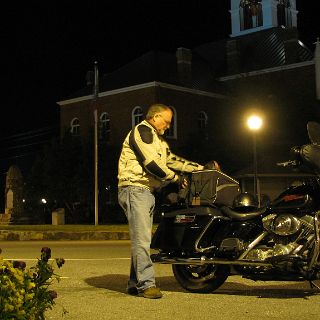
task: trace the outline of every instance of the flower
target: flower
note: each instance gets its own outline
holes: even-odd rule
[[[57,298],[57,296],[58,296],[56,291],[52,290],[51,290],[47,292],[49,293],[49,295],[52,300]]]
[[[13,261],[13,266],[14,268],[18,268],[22,270],[24,270],[26,267],[26,263],[23,261]]]
[[[65,259],[63,258],[56,258],[56,263],[59,269],[60,268],[61,268],[64,263],[65,263]]]
[[[26,263],[23,261],[13,261],[5,260],[0,257],[0,308],[1,320],[18,319],[38,320],[45,319],[45,311],[53,308],[56,299],[58,295],[56,291],[49,289],[54,280],[59,280],[59,276],[55,274],[52,264],[48,262],[51,257],[51,249],[47,247],[41,248],[41,256],[36,265],[30,268],[26,268]],[[59,269],[66,261],[62,258],[54,259]],[[67,312],[65,309],[63,313]]]
[[[48,247],[43,247],[41,250],[41,260],[45,261],[47,262],[51,257],[51,249]]]

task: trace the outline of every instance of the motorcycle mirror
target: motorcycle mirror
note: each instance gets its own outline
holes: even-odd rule
[[[308,134],[310,141],[314,144],[319,144],[320,146],[320,124],[316,122],[312,121],[310,121],[309,123],[308,121],[307,128]]]

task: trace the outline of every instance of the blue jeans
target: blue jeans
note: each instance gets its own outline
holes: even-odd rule
[[[125,213],[128,220],[131,243],[131,260],[130,277],[128,283],[128,289],[137,288],[138,292],[141,292],[150,287],[155,286],[155,277],[153,265],[150,256],[150,247],[152,232],[153,216],[153,212],[155,205],[155,197],[150,191],[142,187],[134,186],[129,186],[119,189],[118,200]]]

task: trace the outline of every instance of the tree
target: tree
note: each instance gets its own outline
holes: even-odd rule
[[[82,140],[78,137],[74,137],[67,133],[61,141],[53,141],[51,145],[47,147],[35,162],[32,168],[30,176],[27,181],[26,188],[26,197],[28,202],[31,206],[32,210],[41,211],[41,206],[39,206],[40,199],[44,198],[48,202],[45,204],[49,215],[54,208],[64,207],[66,211],[66,220],[73,223],[89,222],[91,214],[92,208],[91,204],[93,195],[93,174],[92,170],[93,164],[92,156],[89,150],[92,144]]]

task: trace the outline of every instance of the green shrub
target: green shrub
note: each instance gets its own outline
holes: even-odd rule
[[[45,246],[41,251],[41,256],[36,265],[30,268],[26,268],[25,262],[21,261],[13,261],[5,260],[0,257],[0,308],[1,320],[40,320],[45,319],[45,311],[53,308],[57,294],[55,290],[50,290],[50,286],[55,280],[59,282],[59,276],[54,273],[53,265],[49,260],[51,257],[51,249]],[[59,269],[65,261],[62,257],[54,260]]]

